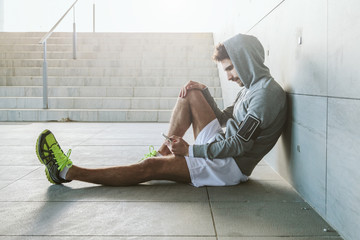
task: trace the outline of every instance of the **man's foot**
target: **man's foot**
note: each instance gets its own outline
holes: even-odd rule
[[[65,167],[69,168],[73,165],[69,157],[71,153],[71,148],[66,155],[65,155],[57,141],[53,135],[50,130],[44,130],[39,136],[37,140],[36,147],[36,153],[39,160],[46,167],[45,171],[47,178],[51,183],[55,184],[59,184],[67,182],[71,182],[60,177],[60,173]]]

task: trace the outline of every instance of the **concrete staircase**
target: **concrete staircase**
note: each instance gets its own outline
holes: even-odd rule
[[[97,121],[101,122],[116,121],[151,122],[165,122],[169,121],[171,111],[176,101],[179,88],[189,80],[199,81],[207,85],[221,108],[222,106],[221,89],[216,65],[211,59],[213,48],[213,41],[212,34],[206,33],[78,33],[77,48],[77,60],[72,60],[72,33],[54,33],[48,41],[48,81],[49,109],[42,109],[42,62],[43,48],[37,43],[45,33],[0,33],[0,121]]]

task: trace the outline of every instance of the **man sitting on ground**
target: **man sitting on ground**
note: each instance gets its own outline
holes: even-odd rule
[[[134,185],[151,180],[170,180],[179,182],[190,183],[194,186],[225,186],[234,185],[247,181],[253,170],[258,163],[273,147],[281,134],[286,118],[286,95],[282,88],[271,76],[269,70],[264,64],[264,50],[257,38],[247,35],[239,34],[216,46],[213,58],[220,63],[227,74],[227,78],[242,87],[233,104],[225,109],[220,111],[205,85],[191,81],[181,89],[178,100],[172,113],[168,134],[171,140],[165,141],[159,150],[141,162],[132,165],[97,169],[88,169],[73,165],[68,155],[64,154],[54,136],[49,130],[43,131],[38,138],[36,145],[37,155],[41,163],[45,165],[47,178],[51,183],[58,184],[69,182],[75,180],[105,185],[118,186]],[[194,145],[190,145],[181,138],[192,124],[195,141]],[[226,126],[226,131],[221,130]]]

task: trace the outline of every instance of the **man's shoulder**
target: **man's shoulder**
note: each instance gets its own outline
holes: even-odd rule
[[[273,107],[275,103],[276,104],[281,106],[283,102],[286,102],[286,94],[285,92],[280,85],[275,82],[275,84],[273,84],[273,83],[260,86],[256,88],[253,88],[247,95],[246,100],[250,102],[257,103],[261,102],[261,104],[271,107]]]
[[[277,83],[274,79],[270,79],[267,81],[259,82],[259,84],[255,85],[251,90],[251,94],[261,94],[265,95],[270,94],[277,94],[281,95],[286,93],[285,92],[279,83]]]

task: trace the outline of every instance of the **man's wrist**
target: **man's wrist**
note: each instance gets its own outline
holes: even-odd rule
[[[190,157],[194,157],[193,152],[193,145],[189,145],[188,148],[188,156]]]

